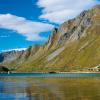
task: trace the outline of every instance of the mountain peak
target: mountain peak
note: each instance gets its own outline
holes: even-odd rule
[[[83,11],[80,15],[75,18],[65,22],[58,28],[54,28],[46,44],[42,46],[32,46],[23,52],[20,52],[20,54],[12,53],[4,54],[0,55],[0,56],[4,60],[0,59],[2,65],[2,61],[3,62],[10,66],[9,64],[14,64],[14,66],[18,67],[18,71],[24,71],[29,70],[27,71],[32,71],[35,69],[39,70],[44,69],[48,70],[53,68],[53,69],[57,68],[65,71],[78,70],[87,68],[94,67],[100,64],[100,22],[100,5],[97,5],[92,8],[92,9],[85,11]],[[50,60],[48,60],[48,58],[53,58]]]

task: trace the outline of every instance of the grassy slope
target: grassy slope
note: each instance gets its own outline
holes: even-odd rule
[[[50,61],[48,62],[46,58],[47,58],[47,56],[52,52],[50,51],[46,52],[46,53],[39,57],[38,59],[29,61],[25,63],[24,62],[24,67],[21,67],[17,70],[20,71],[45,71],[49,70],[54,71],[54,70],[65,71],[80,70],[86,68],[93,67],[99,64],[100,64],[100,35],[96,32],[99,30],[98,26],[95,26],[86,31],[88,32],[87,36],[83,37],[79,40],[73,42],[67,45],[66,49],[60,54],[56,57]],[[96,31],[93,30],[98,30]]]
[[[14,65],[15,66],[20,66],[15,70],[20,71],[30,71],[28,72],[35,71],[66,71],[77,71],[87,68],[85,69],[97,66],[99,63],[100,65],[100,16],[98,15],[96,19],[96,17],[92,19],[92,20],[94,24],[86,30],[85,29],[86,35],[87,36],[80,38],[82,39],[77,40],[66,45],[64,45],[66,48],[63,52],[56,57],[50,61],[47,61],[47,59],[48,55],[55,51],[54,49],[50,49],[46,51],[47,50],[41,49],[39,53],[38,53],[33,57],[31,57],[24,62],[23,64],[19,65],[17,61],[11,64],[10,66]],[[98,14],[99,11],[95,10],[92,11]]]

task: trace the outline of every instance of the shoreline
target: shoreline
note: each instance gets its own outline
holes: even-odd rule
[[[18,74],[25,74],[23,73],[28,74],[36,74],[34,73],[46,74],[46,73],[49,74],[72,74],[83,73],[87,73],[85,74],[90,73],[100,73],[100,72],[0,72],[0,74],[15,74],[13,73]]]

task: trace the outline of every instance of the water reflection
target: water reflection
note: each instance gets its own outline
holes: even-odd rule
[[[15,78],[2,78],[4,79],[0,79],[0,100],[100,100],[100,87],[99,89],[100,79],[98,78]]]

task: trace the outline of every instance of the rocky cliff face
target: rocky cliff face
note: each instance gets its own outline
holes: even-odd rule
[[[98,5],[87,11],[83,11],[80,15],[73,19],[65,22],[58,28],[55,28],[52,32],[51,36],[50,36],[48,41],[45,45],[41,46],[38,45],[29,47],[26,51],[16,52],[9,52],[0,54],[0,60],[1,64],[4,64],[10,66],[14,66],[15,70],[20,71],[40,71],[55,70],[64,71],[90,70],[94,70],[93,68],[97,68],[95,70],[97,71],[99,70],[99,66],[98,68],[94,67],[97,66],[100,64],[100,22],[100,5]]]

